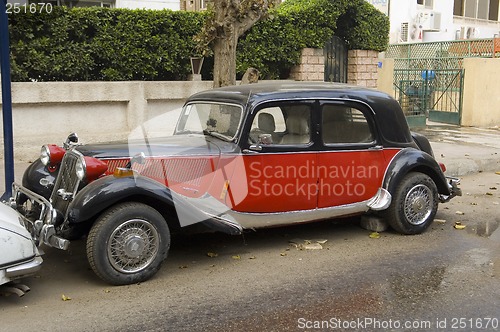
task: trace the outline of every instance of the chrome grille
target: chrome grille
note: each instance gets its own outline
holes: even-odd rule
[[[78,152],[73,150],[69,150],[65,154],[61,163],[59,171],[53,191],[50,200],[54,209],[58,210],[64,216],[66,215],[67,209],[72,199],[65,199],[57,193],[62,189],[65,193],[71,193],[75,194],[78,188],[79,181],[76,175],[75,169],[78,159],[84,157]]]

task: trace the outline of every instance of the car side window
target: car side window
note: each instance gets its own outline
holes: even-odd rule
[[[292,104],[294,105],[286,104],[288,105],[275,106],[261,109],[256,114],[251,127],[250,136],[251,141],[266,145],[296,145],[306,144],[311,141],[310,130],[310,123],[311,111],[309,105]]]
[[[359,110],[355,108],[342,105],[332,105],[328,104],[322,106],[322,137],[324,144],[367,143],[373,142],[374,138],[367,120],[364,114]]]

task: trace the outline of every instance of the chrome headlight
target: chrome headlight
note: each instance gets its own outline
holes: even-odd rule
[[[46,166],[49,165],[50,161],[50,150],[48,146],[47,145],[43,145],[41,149],[40,158],[41,162]]]
[[[83,158],[79,158],[75,166],[76,175],[80,181],[83,181],[86,177],[86,166],[85,162]]]

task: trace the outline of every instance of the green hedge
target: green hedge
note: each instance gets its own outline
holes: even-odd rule
[[[109,9],[96,7],[68,9],[64,7],[55,7],[51,14],[40,14],[21,13],[9,16],[11,42],[12,64],[12,81],[26,81],[30,80],[47,81],[110,80],[184,80],[190,72],[190,64],[189,59],[195,47],[192,37],[200,30],[204,19],[204,13],[198,13],[164,10],[160,11],[148,10]]]
[[[327,40],[335,35],[341,38],[346,42],[349,49],[364,49],[382,51],[387,48],[389,31],[389,18],[364,0],[286,0],[276,11],[272,12],[269,19],[258,23],[241,39],[238,48],[238,72],[242,73],[250,66],[258,68],[264,78],[287,78],[291,67],[299,62],[301,48],[305,47],[322,48]]]
[[[52,13],[22,13],[9,15],[12,62],[12,81],[49,81],[136,80],[184,80],[190,72],[189,58],[195,50],[193,38],[200,30],[206,14],[184,11],[111,9],[95,7],[69,9],[65,7],[55,7]],[[250,66],[258,68],[263,78],[286,78],[291,67],[298,63],[301,49],[305,47],[321,47],[333,34],[343,38],[351,49],[371,49],[382,51],[387,47],[389,28],[388,18],[363,0],[286,0],[278,9],[271,12],[268,19],[257,24],[241,38],[238,47],[237,71],[240,76]],[[213,59],[207,58],[202,73],[205,79],[210,79]]]

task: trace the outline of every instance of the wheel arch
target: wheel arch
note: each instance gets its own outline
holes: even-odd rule
[[[386,172],[383,183],[383,188],[393,194],[398,183],[410,172],[419,172],[427,175],[433,180],[440,194],[448,195],[451,193],[445,177],[439,165],[433,157],[427,153],[413,148],[408,148],[400,151],[393,159],[389,165]]]
[[[152,207],[161,214],[166,221],[170,229],[176,230],[180,227],[173,199],[170,191],[165,185],[144,177],[139,176],[135,177],[116,178],[113,176],[107,176],[91,183],[80,191],[70,205],[67,220],[69,226],[84,224],[89,227],[95,222],[96,218],[109,208],[118,204],[129,202],[136,202],[145,204]]]

